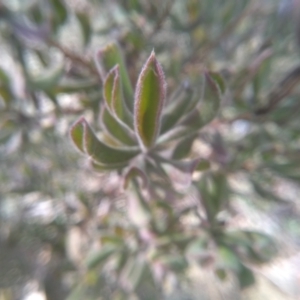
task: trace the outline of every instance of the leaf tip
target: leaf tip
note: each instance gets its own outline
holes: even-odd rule
[[[142,145],[147,148],[151,147],[155,141],[160,129],[161,115],[166,96],[166,83],[163,70],[155,55],[154,51],[153,49],[150,55],[143,67],[139,76],[136,87],[134,104],[135,128],[136,132]]]

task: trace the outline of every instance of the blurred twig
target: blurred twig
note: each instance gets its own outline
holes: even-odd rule
[[[278,103],[291,93],[294,88],[300,83],[300,66],[298,66],[295,68],[287,74],[281,82],[273,89],[269,95],[268,99],[268,103],[264,106],[255,110],[254,113],[256,115],[264,115],[268,113],[274,109],[278,104]]]
[[[234,99],[239,99],[247,83],[251,81],[259,71],[260,68],[263,62],[267,59],[272,56],[273,52],[272,49],[268,48],[267,48],[258,55],[248,67],[247,70],[248,71],[246,76],[243,78],[241,82],[239,82],[239,85],[234,95]]]
[[[64,55],[64,56],[68,58],[74,62],[79,64],[86,69],[92,74],[98,78],[100,78],[100,76],[96,68],[88,61],[82,57],[73,52],[68,49],[67,49],[54,40],[50,40],[48,43],[49,45],[54,47],[61,51]]]

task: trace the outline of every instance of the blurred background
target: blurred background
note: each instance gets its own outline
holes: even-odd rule
[[[300,299],[300,187],[300,87],[300,0],[152,0],[0,0],[0,254],[0,300],[153,299],[254,299]],[[94,59],[96,50],[115,40],[122,49],[133,87],[141,68],[153,48],[164,70],[168,86],[168,95],[172,95],[178,86],[188,81],[195,82],[206,69],[221,73],[226,85],[220,111],[216,119],[202,130],[191,146],[190,157],[202,155],[214,166],[226,171],[227,201],[218,215],[223,227],[231,229],[258,231],[272,239],[276,251],[264,248],[267,243],[265,237],[256,242],[255,237],[234,236],[236,257],[219,248],[215,250],[206,234],[197,245],[185,244],[180,257],[165,261],[165,278],[159,283],[159,270],[150,264],[151,276],[138,265],[130,255],[117,256],[111,251],[102,252],[97,266],[90,269],[85,266],[90,253],[107,243],[116,247],[121,239],[141,252],[135,232],[146,213],[128,205],[131,193],[122,189],[118,172],[98,173],[92,171],[87,161],[74,148],[69,138],[69,126],[82,114],[97,126],[99,105],[102,101],[102,85]],[[197,200],[193,190],[187,190],[169,205],[177,213],[180,226],[176,230],[184,238],[187,232],[202,232],[195,215],[194,207]],[[156,205],[151,219],[168,220],[166,209]],[[243,272],[235,272],[237,258],[242,261]],[[198,263],[188,259],[196,251]],[[194,177],[195,182],[202,176],[199,171]]]

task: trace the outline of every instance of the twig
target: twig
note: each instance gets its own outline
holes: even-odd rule
[[[254,60],[247,68],[247,75],[239,82],[237,91],[234,94],[233,98],[236,99],[240,98],[241,95],[244,89],[248,82],[250,82],[257,74],[258,73],[261,66],[264,61],[273,55],[273,51],[269,48],[267,48],[258,55]]]
[[[278,104],[278,103],[291,93],[294,88],[300,83],[300,66],[298,66],[295,68],[290,72],[284,78],[271,92],[269,96],[269,100],[267,105],[261,108],[255,110],[254,113],[256,115],[264,115],[268,113],[274,109]]]
[[[92,74],[98,78],[100,78],[100,76],[97,70],[91,63],[75,53],[64,47],[55,41],[54,40],[50,40],[48,43],[49,45],[54,47],[60,50],[64,55],[64,56],[86,68]]]

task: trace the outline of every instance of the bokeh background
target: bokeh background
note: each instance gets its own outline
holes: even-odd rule
[[[296,0],[152,0],[1,0],[0,5],[0,300],[151,299],[256,299],[300,299],[300,208],[299,204],[300,158],[300,88],[300,2]],[[123,51],[131,80],[134,85],[140,70],[153,48],[165,72],[169,96],[186,80],[195,81],[205,69],[221,73],[226,84],[226,92],[215,120],[201,131],[191,146],[191,157],[200,155],[222,170],[226,170],[229,195],[226,204],[219,213],[220,222],[228,228],[254,230],[270,236],[276,245],[276,253],[264,253],[264,245],[258,245],[259,260],[247,260],[245,264],[252,272],[241,279],[233,272],[216,272],[216,265],[222,255],[222,271],[234,269],[235,258],[214,249],[209,242],[199,246],[200,262],[186,265],[179,260],[173,261],[171,271],[160,285],[149,285],[150,279],[138,269],[120,272],[123,285],[116,280],[113,257],[104,258],[103,265],[90,271],[86,268],[85,261],[91,252],[106,243],[114,243],[116,236],[129,244],[137,241],[127,232],[132,224],[144,224],[145,213],[130,205],[131,191],[124,191],[118,172],[97,173],[92,170],[86,159],[76,151],[69,137],[69,127],[81,114],[97,125],[99,105],[102,101],[102,86],[94,59],[96,50],[115,40]],[[201,230],[194,209],[198,199],[193,190],[186,189],[170,206],[178,213],[178,221],[185,230]],[[157,208],[155,217],[165,219],[166,215]],[[135,286],[132,292],[122,291],[125,285]],[[194,181],[201,180],[201,172],[195,172]]]

